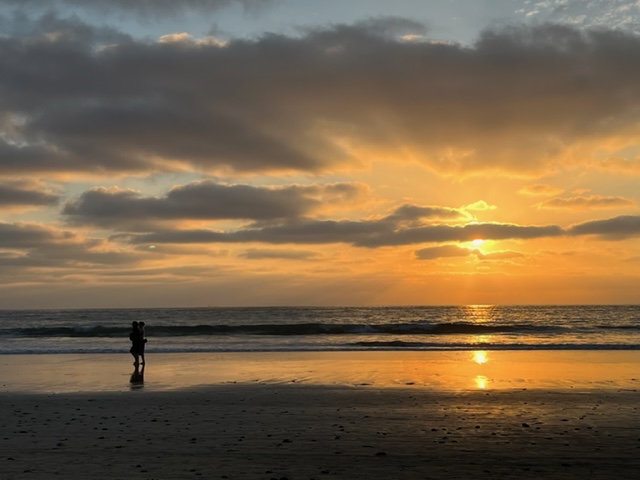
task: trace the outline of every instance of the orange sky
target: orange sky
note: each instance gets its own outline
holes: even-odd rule
[[[529,2],[494,2],[472,10],[468,0],[447,3],[400,1],[372,12],[356,0],[342,14],[332,0],[306,20],[299,2],[287,10],[288,2],[178,1],[171,10],[152,2],[136,8],[115,1],[107,12],[101,2],[52,1],[51,10],[37,9],[37,2],[0,1],[0,308],[255,305],[637,303],[640,299],[640,29],[634,21],[635,2],[589,2],[548,2],[533,8]]]

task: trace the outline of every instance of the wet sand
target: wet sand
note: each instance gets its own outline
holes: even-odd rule
[[[25,385],[10,383],[4,367],[14,365],[13,374],[35,368],[31,358],[0,357],[2,368],[0,406],[0,479],[88,478],[174,479],[179,478],[281,479],[594,478],[636,478],[640,465],[640,397],[636,378],[629,377],[638,355],[583,356],[575,353],[548,355],[533,365],[526,362],[529,357],[511,352],[489,352],[487,364],[469,363],[468,352],[463,355],[393,355],[385,355],[334,354],[320,355],[275,354],[266,356],[170,357],[179,368],[171,371],[159,356],[147,364],[144,384],[130,385],[128,371],[109,367],[119,357],[102,359],[84,356],[79,363],[68,358],[40,359],[40,364],[67,365],[56,374],[62,377],[77,369],[102,369],[100,389],[82,389],[84,375],[77,372],[56,392],[47,387],[55,381],[54,366],[38,385],[36,374],[26,375]],[[191,373],[170,384],[175,372],[201,369],[212,363],[223,370],[199,373],[200,385]],[[444,371],[457,378],[453,382],[428,383]],[[580,360],[579,374],[566,369],[571,358]],[[536,373],[553,366],[565,373],[545,376]],[[486,382],[476,382],[478,367]],[[607,357],[602,374],[595,368]],[[191,368],[177,359],[191,358]],[[115,384],[107,377],[119,370]],[[491,362],[506,364],[489,370]],[[516,371],[520,375],[507,380]]]

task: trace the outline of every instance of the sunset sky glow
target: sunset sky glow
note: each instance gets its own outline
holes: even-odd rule
[[[640,297],[640,5],[637,1],[417,0],[139,0],[0,0],[0,308],[21,308],[282,305],[509,304],[639,303]]]

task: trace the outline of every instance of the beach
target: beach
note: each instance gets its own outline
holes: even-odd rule
[[[149,356],[143,383],[129,383],[132,367],[126,355],[8,355],[0,357],[1,478],[124,478],[333,479],[528,478],[635,478],[640,465],[639,399],[637,386],[638,352],[617,352],[461,352],[375,352],[167,355]]]

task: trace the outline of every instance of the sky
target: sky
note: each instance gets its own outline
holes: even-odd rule
[[[546,304],[640,303],[640,1],[606,0],[181,0],[0,0],[0,308],[74,308],[305,305]]]

